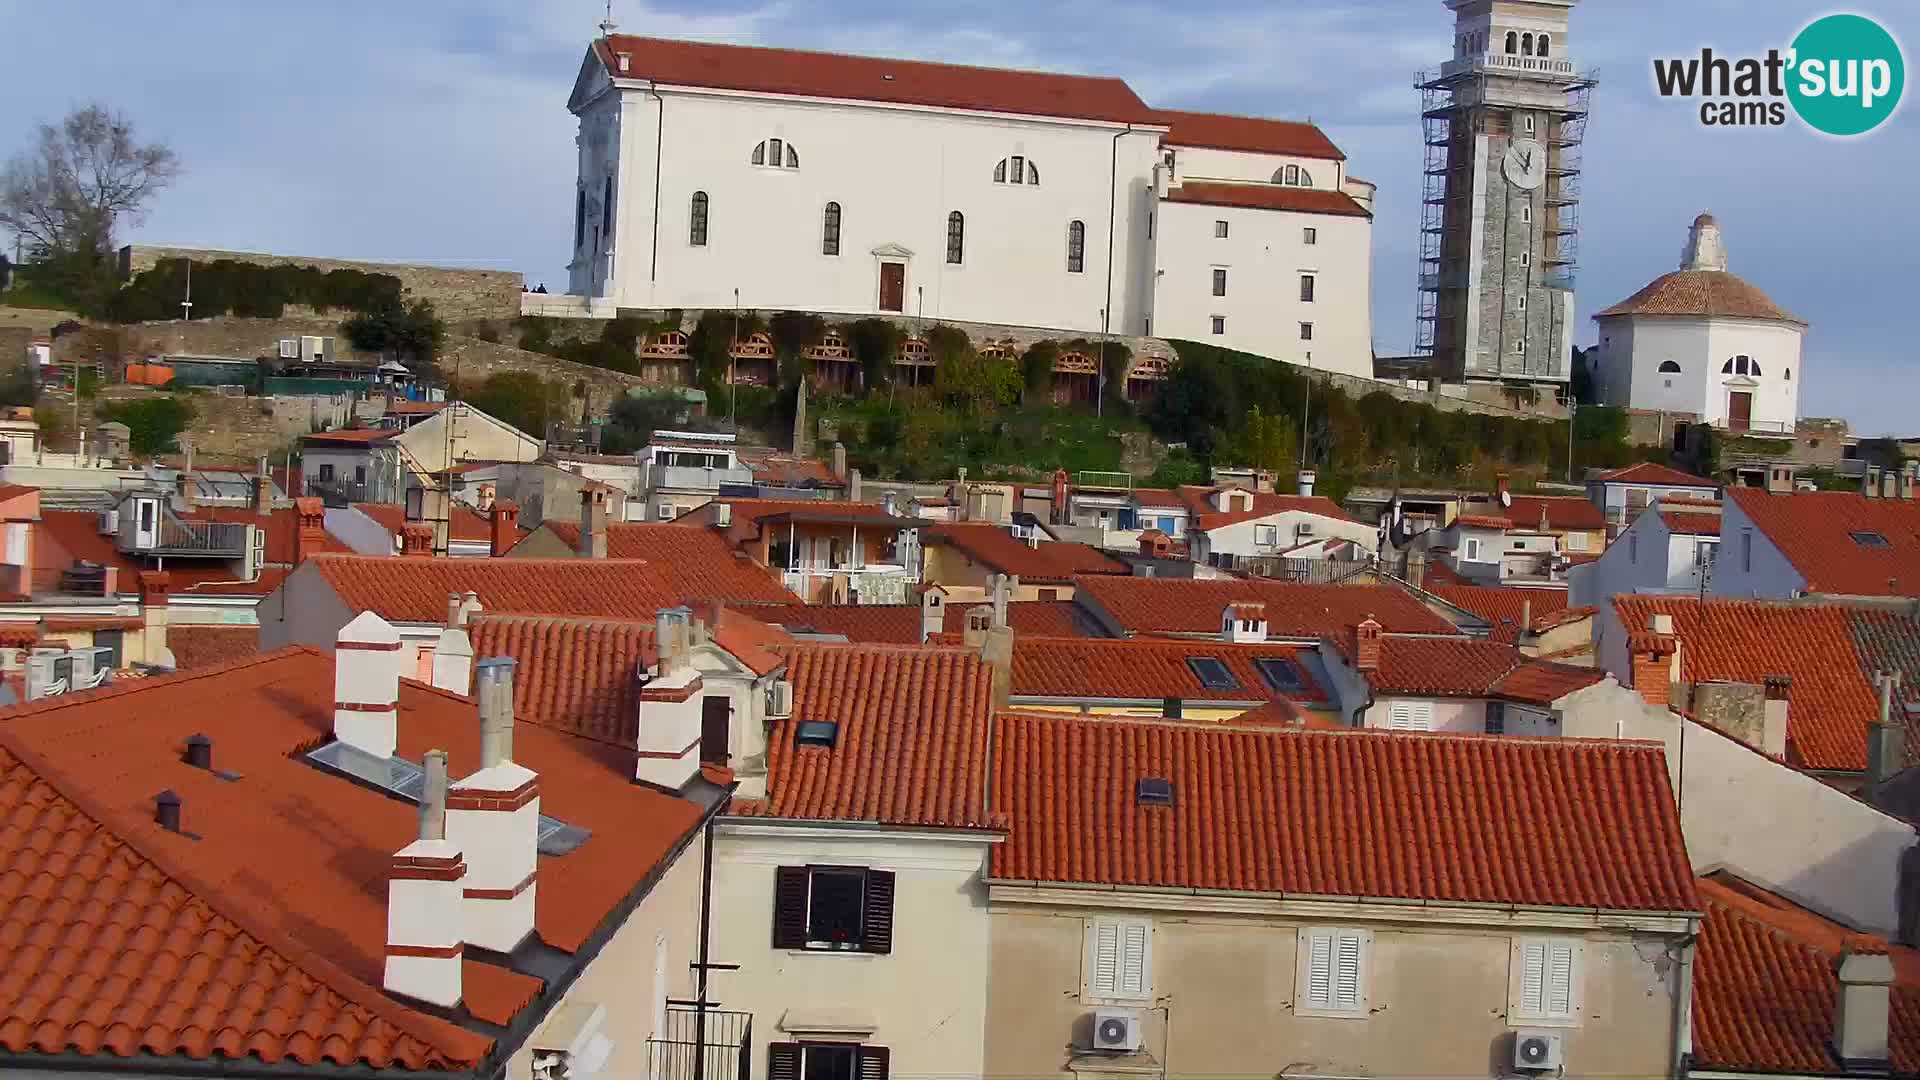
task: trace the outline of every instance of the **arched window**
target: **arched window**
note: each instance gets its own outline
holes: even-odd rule
[[[950,213],[948,219],[946,263],[958,265],[962,264],[964,257],[964,216],[957,210]]]
[[[1760,377],[1762,372],[1759,364],[1751,359],[1748,355],[1742,354],[1731,358],[1723,367],[1723,374]]]
[[[575,232],[575,247],[577,251],[584,243],[585,237],[585,196],[584,187],[576,191]]]
[[[800,163],[797,151],[792,145],[779,138],[773,138],[756,144],[750,158],[752,165],[778,168],[798,169]]]
[[[1085,260],[1085,227],[1083,221],[1075,220],[1069,223],[1067,246],[1067,269],[1069,273],[1083,273]]]
[[[1506,36],[1505,47],[1506,54],[1515,56],[1518,52],[1518,36],[1517,32],[1509,31]]]
[[[766,164],[766,143],[764,140],[758,143],[752,152],[750,163],[757,166]]]
[[[1783,369],[1783,377],[1785,381],[1792,381],[1792,373],[1791,369]]]
[[[1658,371],[1663,374],[1676,374],[1680,373],[1682,369],[1678,363],[1671,360],[1662,362],[1659,366]]]
[[[841,208],[838,202],[828,202],[824,210],[823,219],[823,255],[838,256],[841,250]]]
[[[1289,165],[1276,170],[1270,182],[1287,186],[1312,186],[1313,181],[1308,171],[1296,165]]]
[[[1522,36],[1522,55],[1529,56],[1533,56],[1533,47],[1534,37],[1532,33],[1527,33]]]
[[[1549,56],[1550,47],[1549,40],[1549,35],[1543,33],[1538,36],[1536,48],[1536,55],[1543,58]]]
[[[691,196],[690,211],[689,242],[691,246],[708,246],[709,211],[709,195],[703,191],[697,191]]]
[[[1015,155],[1008,158],[1003,158],[995,166],[993,177],[995,183],[1031,186],[1037,186],[1040,182],[1040,176],[1036,164],[1023,155]]]
[[[1040,182],[1040,178],[1037,167],[1030,159],[1027,162],[1027,170],[1028,184],[1037,186]]]
[[[613,214],[613,179],[609,176],[604,178],[601,221],[601,232],[604,237],[611,237]]]
[[[1007,183],[1008,162],[1007,159],[1001,159],[995,166],[993,179],[995,183]]]

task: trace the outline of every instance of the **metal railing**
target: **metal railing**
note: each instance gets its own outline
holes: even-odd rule
[[[170,517],[161,517],[151,537],[142,537],[135,514],[122,514],[116,543],[120,550],[145,554],[237,558],[245,555],[248,547],[248,526],[243,523],[184,521]]]
[[[1083,471],[1076,474],[1074,483],[1077,487],[1123,490],[1130,491],[1134,485],[1132,474],[1125,472],[1091,471]]]
[[[665,1027],[647,1042],[650,1072],[657,1080],[751,1080],[752,1018],[751,1013],[708,1009],[705,1014],[703,1034],[700,1019],[693,1008],[676,1007],[668,1009]]]
[[[1759,421],[1749,420],[1743,425],[1736,425],[1731,418],[1722,418],[1714,422],[1713,426],[1717,429],[1734,435],[1756,435],[1766,437],[1793,437],[1796,433],[1795,424],[1791,421]]]
[[[686,489],[702,491],[717,491],[724,485],[732,484],[745,485],[754,483],[752,470],[741,468],[707,468],[690,466],[656,465],[649,463],[645,468],[643,482],[647,490],[670,489]]]

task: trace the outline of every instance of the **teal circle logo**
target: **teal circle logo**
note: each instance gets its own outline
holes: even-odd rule
[[[1905,78],[1903,53],[1891,33],[1874,20],[1856,14],[1838,14],[1822,17],[1804,28],[1793,42],[1787,93],[1796,113],[1811,127],[1830,136],[1852,137],[1872,131],[1892,116],[1903,94]]]

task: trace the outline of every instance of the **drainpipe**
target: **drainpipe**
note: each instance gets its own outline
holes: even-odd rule
[[[653,195],[653,212],[651,246],[650,284],[657,282],[659,229],[660,218],[664,123],[664,98],[650,80],[647,91],[657,102],[656,118],[655,173],[655,185]]]
[[[693,1080],[705,1080],[706,1023],[709,1004],[708,990],[713,866],[713,848],[715,833],[713,820],[710,816],[706,824],[703,844],[700,925],[698,949],[695,1021],[695,1047]]]
[[[1682,945],[1676,974],[1677,982],[1674,998],[1674,1040],[1671,1075],[1676,1080],[1683,1080],[1688,1071],[1692,1047],[1692,987],[1694,954],[1698,935],[1698,922],[1692,922],[1692,929]]]
[[[1104,360],[1104,339],[1111,324],[1115,229],[1117,212],[1117,147],[1120,139],[1136,129],[1129,123],[1113,136],[1110,147],[1109,213],[1107,240],[1107,262],[1105,292],[1106,303],[1102,313],[1103,355]],[[1103,400],[1105,375],[1104,368],[1097,374],[1096,389],[1098,398]]]

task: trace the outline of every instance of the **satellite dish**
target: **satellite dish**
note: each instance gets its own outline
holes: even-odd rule
[[[1499,491],[1499,500],[1502,507],[1510,509],[1512,505],[1512,497],[1510,491],[1506,490]]]

